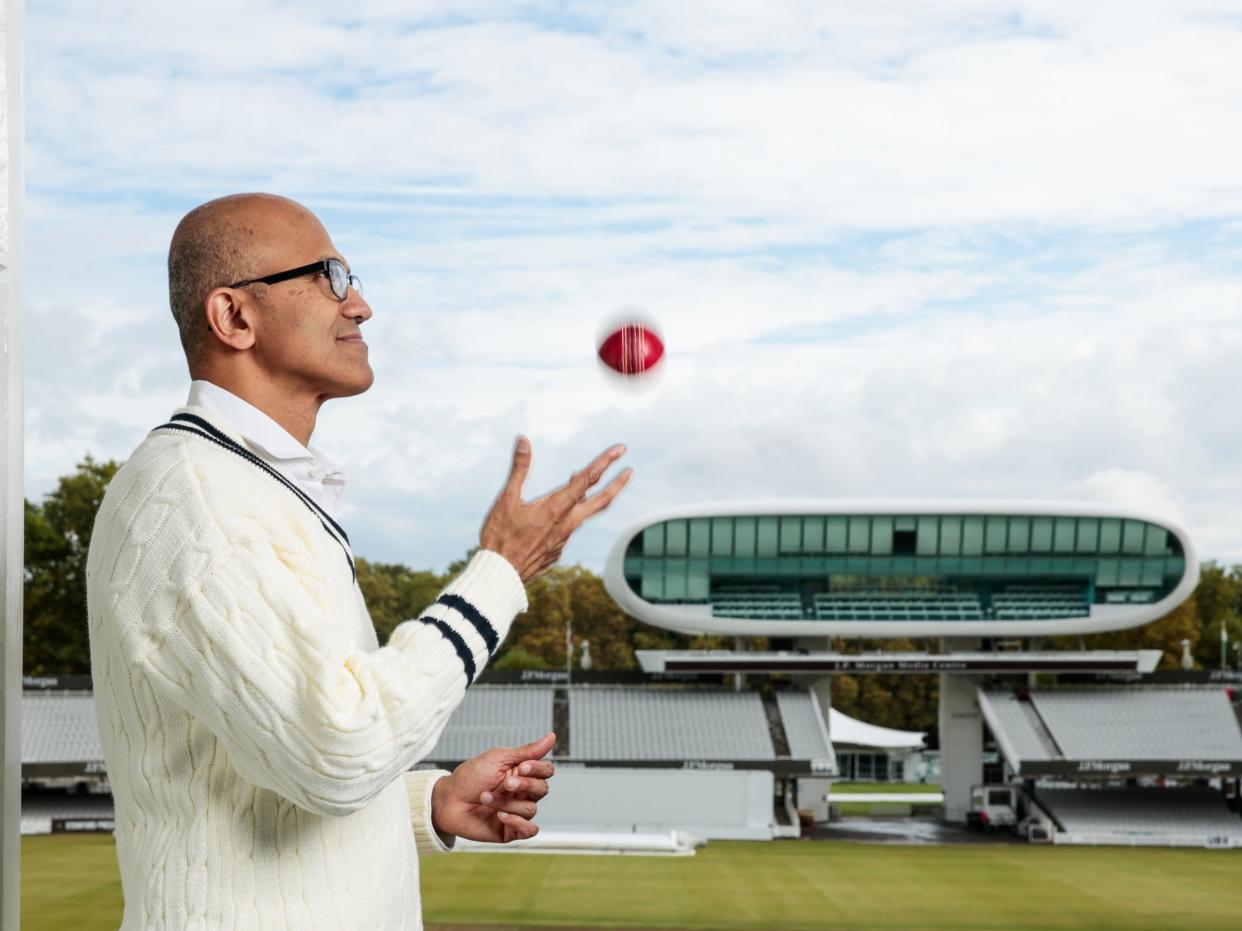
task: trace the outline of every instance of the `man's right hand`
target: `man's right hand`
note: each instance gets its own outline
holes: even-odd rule
[[[601,453],[582,471],[574,473],[566,484],[545,496],[530,502],[522,500],[522,487],[530,468],[531,452],[529,440],[521,435],[516,444],[511,471],[508,480],[484,522],[480,535],[480,546],[504,556],[515,568],[525,584],[554,565],[572,534],[584,520],[606,509],[629,481],[633,470],[626,468],[601,491],[589,497],[586,493],[600,481],[606,471],[626,450],[623,445],[617,445]]]

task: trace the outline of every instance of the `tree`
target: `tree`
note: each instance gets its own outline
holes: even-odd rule
[[[518,616],[502,649],[502,658],[513,650],[541,659],[546,668],[563,668],[566,661],[565,635],[567,623],[571,621],[576,648],[584,640],[590,640],[593,666],[598,669],[636,669],[631,635],[637,622],[622,611],[605,591],[601,579],[580,566],[553,567],[527,586],[528,611]]]
[[[90,669],[85,580],[86,563],[95,517],[107,486],[121,465],[117,461],[97,462],[88,455],[71,474],[60,478],[56,488],[39,504],[25,503],[25,542],[23,667],[27,674],[88,674]]]
[[[427,570],[414,570],[401,564],[389,563],[374,563],[358,557],[355,561],[357,580],[381,644],[386,643],[395,627],[404,620],[418,617],[425,608],[432,604],[446,581],[445,577]]]
[[[1226,569],[1210,562],[1202,566],[1199,584],[1194,595],[1197,611],[1199,635],[1192,644],[1192,651],[1197,665],[1207,668],[1218,668],[1220,661],[1220,648],[1221,626],[1225,627],[1231,645],[1242,642],[1242,565]],[[1231,655],[1227,660],[1231,663],[1236,660]]]
[[[1077,650],[1081,646],[1093,650],[1145,650],[1156,649],[1162,651],[1160,668],[1181,669],[1182,639],[1190,640],[1192,653],[1206,633],[1199,613],[1197,596],[1193,595],[1187,601],[1167,614],[1148,624],[1135,628],[1083,636],[1062,636],[1044,639],[1041,646],[1046,649]]]
[[[554,567],[527,586],[529,610],[517,617],[497,657],[496,668],[533,668],[537,659],[541,668],[564,668],[566,660],[565,636],[567,622],[572,622],[575,663],[580,659],[581,642],[590,640],[593,670],[631,670],[639,668],[635,651],[641,649],[683,649],[689,647],[706,648],[723,644],[714,639],[687,637],[642,623],[624,612],[608,594],[600,577],[579,565]]]
[[[521,647],[508,649],[492,664],[492,668],[499,670],[513,670],[546,669],[548,664],[542,657],[529,653]]]

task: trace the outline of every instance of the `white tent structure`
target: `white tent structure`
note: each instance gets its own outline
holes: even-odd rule
[[[926,745],[926,733],[894,729],[871,724],[851,717],[834,708],[829,708],[829,734],[837,760],[839,778],[846,780],[871,781],[919,781],[923,750]]]
[[[870,724],[846,715],[835,708],[831,708],[829,726],[831,739],[834,747],[903,750],[920,750],[926,746],[926,732],[917,732],[894,729]]]

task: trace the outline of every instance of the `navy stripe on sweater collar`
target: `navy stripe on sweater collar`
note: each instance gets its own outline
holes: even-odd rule
[[[204,438],[242,458],[278,482],[294,495],[318,520],[323,529],[341,546],[350,569],[352,579],[356,579],[356,569],[348,537],[343,528],[315,502],[285,476],[262,459],[203,418],[189,413],[178,413],[173,416],[170,422],[161,425],[155,430],[175,430]]]

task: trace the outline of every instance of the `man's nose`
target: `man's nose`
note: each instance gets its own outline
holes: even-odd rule
[[[340,303],[340,311],[343,315],[360,323],[370,319],[373,312],[366,300],[350,285],[347,292],[346,299]]]

